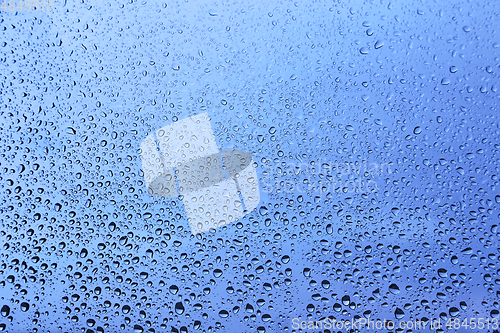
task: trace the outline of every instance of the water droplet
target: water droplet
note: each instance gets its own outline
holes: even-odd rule
[[[10,312],[10,307],[6,305],[3,305],[0,311],[0,314],[4,317],[5,317],[9,316]]]
[[[184,313],[185,309],[182,303],[181,302],[177,302],[175,305],[175,312],[180,315],[182,315]]]

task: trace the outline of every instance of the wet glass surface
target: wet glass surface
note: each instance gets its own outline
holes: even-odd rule
[[[500,292],[499,89],[500,57],[500,3],[473,1],[305,1],[301,2],[129,1],[6,1],[0,8],[0,64],[2,105],[0,112],[0,330],[12,332],[345,332],[348,323],[363,333],[372,320],[374,332],[412,332],[431,331],[480,332],[498,332]]]

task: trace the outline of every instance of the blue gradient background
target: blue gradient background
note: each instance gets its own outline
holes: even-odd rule
[[[499,106],[500,41],[499,2],[461,1],[324,1],[284,2],[128,1],[98,2],[55,2],[54,12],[1,11],[0,205],[0,325],[7,332],[293,332],[292,319],[319,320],[330,315],[341,321],[361,317],[392,320],[499,318],[500,277]],[[260,207],[239,221],[203,235],[192,236],[181,201],[149,196],[143,181],[139,151],[140,142],[155,129],[202,112],[208,112],[219,148],[249,150],[257,164],[261,193]],[[375,192],[330,184],[338,180],[376,184]],[[371,166],[386,167],[382,173],[369,172]],[[332,171],[333,164],[350,166]]]

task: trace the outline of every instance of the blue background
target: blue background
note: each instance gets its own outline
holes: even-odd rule
[[[500,274],[499,256],[500,172],[499,77],[500,69],[499,2],[463,1],[268,1],[264,2],[196,1],[83,1],[55,1],[53,12],[0,11],[0,95],[0,222],[0,327],[9,332],[294,332],[292,318],[314,322],[330,315],[341,321],[359,317],[393,320],[499,318]],[[258,208],[237,222],[205,234],[192,236],[180,199],[150,197],[144,184],[138,145],[149,133],[172,122],[207,111],[219,148],[248,150],[256,162],[262,198]]]

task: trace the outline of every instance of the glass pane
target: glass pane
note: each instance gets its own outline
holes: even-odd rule
[[[128,1],[4,0],[0,10],[1,46],[0,171],[0,331],[15,332],[321,332],[360,330],[415,332],[444,330],[498,332],[499,311],[500,125],[499,120],[500,2],[458,1],[306,1],[286,2]]]

